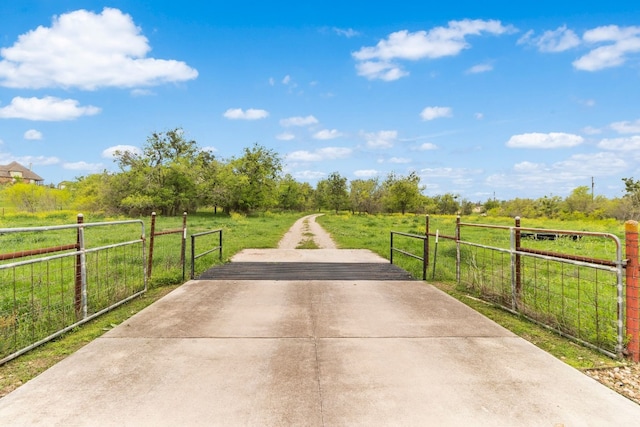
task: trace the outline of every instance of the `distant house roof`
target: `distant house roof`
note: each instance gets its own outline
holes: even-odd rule
[[[7,165],[0,165],[0,182],[4,182],[11,181],[18,177],[26,181],[31,182],[42,183],[44,179],[29,169],[14,161]]]

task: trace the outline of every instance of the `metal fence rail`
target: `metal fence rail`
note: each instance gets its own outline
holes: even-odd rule
[[[195,278],[196,268],[196,260],[218,250],[219,254],[219,260],[222,261],[223,237],[223,229],[218,229],[194,234],[191,235],[191,273],[190,278],[193,279]],[[217,246],[212,247],[199,254],[196,254],[196,239],[214,234],[218,234],[219,237],[217,242]]]
[[[80,214],[78,224],[44,227],[33,227],[0,229],[0,251],[13,250],[0,258],[0,307],[0,365],[47,341],[52,339],[142,294],[147,288],[145,268],[145,236],[144,223],[138,220],[92,223],[83,223]],[[132,233],[139,235],[131,241]],[[75,244],[61,243],[76,240]]]
[[[620,239],[613,234],[578,231],[538,229],[521,227],[518,218],[515,227],[461,222],[458,218],[454,235],[445,235],[431,232],[427,215],[424,236],[410,235],[424,240],[422,272],[432,265],[434,279],[446,281],[453,281],[482,298],[552,329],[557,332],[614,357],[622,356],[625,343],[625,289],[624,282],[626,261],[623,257]],[[442,240],[440,250],[432,238],[437,236]],[[395,247],[392,252],[408,252]],[[414,255],[418,244],[413,244]]]

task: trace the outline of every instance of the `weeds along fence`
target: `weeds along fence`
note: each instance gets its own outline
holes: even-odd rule
[[[83,216],[79,214],[77,224],[54,226],[0,229],[0,365],[41,344],[56,337],[145,292],[147,287],[145,268],[145,236],[144,223],[139,220],[118,221],[101,223],[84,223]],[[138,237],[130,240],[132,235]]]
[[[144,293],[148,287],[184,281],[188,260],[186,256],[187,214],[183,215],[182,228],[156,231],[156,213],[151,216],[151,230],[148,249],[143,220],[116,221],[86,224],[82,215],[78,215],[77,223],[68,225],[0,229],[0,365]],[[191,235],[192,253],[190,267],[192,277],[201,273],[215,263],[212,253],[218,252],[218,261],[222,261],[222,230],[214,230]],[[195,255],[196,238],[203,253]]]
[[[636,361],[640,359],[638,299],[638,264],[637,223],[634,234],[627,232],[625,256],[620,238],[613,234],[582,231],[554,230],[522,227],[517,217],[514,226],[504,226],[462,222],[458,216],[454,232],[442,233],[440,229],[432,230],[427,215],[424,234],[420,235],[392,231],[391,253],[407,254],[420,260],[423,279],[455,283],[467,292],[545,326],[610,356],[617,357],[627,354]]]

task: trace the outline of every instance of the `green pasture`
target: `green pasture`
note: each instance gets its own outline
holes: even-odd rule
[[[14,264],[53,255],[62,256],[52,260],[0,269],[0,358],[40,340],[74,323],[81,318],[76,305],[75,276],[75,249],[54,254],[38,255],[10,260],[0,261],[0,265]],[[143,250],[148,260],[151,218],[142,218],[134,223],[94,226],[90,224],[111,221],[124,221],[129,219],[104,217],[100,215],[84,215],[84,222],[87,226],[84,231],[87,267],[87,297],[88,315],[98,312],[144,289],[144,276],[147,263],[143,263]],[[187,234],[185,279],[190,278],[191,234],[218,229],[222,230],[224,247],[221,261],[218,251],[197,259],[195,269],[196,275],[226,259],[245,247],[267,248],[276,246],[279,239],[301,214],[277,214],[265,213],[249,217],[241,215],[216,215],[210,212],[187,216]],[[152,272],[147,282],[149,288],[179,283],[184,279],[181,258],[182,232],[155,237]],[[72,228],[41,231],[0,232],[0,254],[4,254],[74,244],[77,240],[77,229]],[[78,214],[71,212],[56,212],[49,214],[6,214],[0,218],[0,228],[9,229],[76,224]],[[165,217],[157,216],[155,232],[182,230],[183,217]],[[201,253],[219,245],[219,234],[212,234],[196,239],[196,252]],[[144,245],[137,243],[92,251],[94,249],[140,239],[144,231],[147,240]]]
[[[462,244],[460,250],[461,265],[459,290],[516,311],[557,330],[610,352],[615,352],[617,341],[617,282],[615,273],[586,267],[580,267],[562,262],[522,256],[522,286],[514,295],[511,280],[511,254],[497,250]],[[390,230],[424,236],[426,228],[425,215],[386,215],[372,216],[343,214],[339,215],[326,215],[317,219],[334,237],[342,248],[368,247],[386,258],[390,258]],[[427,276],[428,281],[456,284],[456,243],[446,237],[454,237],[456,232],[456,216],[429,216],[429,232],[440,236],[436,246],[434,236],[430,237]],[[587,256],[612,261],[616,260],[616,242],[610,238],[584,237],[579,239],[564,238],[540,241],[522,238],[521,247],[579,256]],[[461,240],[479,245],[507,250],[510,246],[510,234],[508,227],[516,226],[512,218],[462,217]],[[614,221],[549,221],[521,220],[521,227],[573,231],[609,233],[622,238],[625,225]],[[423,241],[395,234],[393,246],[422,257]],[[422,264],[419,260],[394,252],[394,263],[409,271],[417,278],[422,278]],[[479,224],[503,226],[507,228],[482,228],[463,224]]]

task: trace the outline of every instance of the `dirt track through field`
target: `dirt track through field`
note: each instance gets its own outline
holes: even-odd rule
[[[316,222],[316,218],[323,214],[314,214],[298,219],[282,238],[278,245],[278,249],[295,249],[307,240],[313,240],[318,248],[323,249],[336,249],[337,247],[330,235]]]

